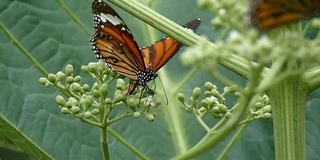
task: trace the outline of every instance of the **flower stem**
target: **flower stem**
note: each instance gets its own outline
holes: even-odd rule
[[[302,160],[306,159],[305,136],[305,108],[306,98],[310,91],[306,89],[307,85],[297,76],[293,76],[295,77],[290,77],[283,81],[278,84],[274,85],[267,93],[270,98],[270,103],[272,106],[273,119],[274,127],[274,131],[275,151],[276,159],[281,159]]]
[[[104,127],[100,129],[101,147],[102,145],[103,159],[106,160],[110,160],[109,150],[108,143],[108,136],[107,127]]]

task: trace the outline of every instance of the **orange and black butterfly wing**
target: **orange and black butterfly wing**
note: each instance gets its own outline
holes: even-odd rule
[[[280,26],[292,23],[297,21],[301,19],[310,18],[314,16],[315,14],[319,13],[320,6],[318,5],[320,4],[319,0],[302,0],[304,1],[296,0],[250,0],[250,9],[249,13],[250,21],[250,25],[254,26],[263,31],[268,31]]]
[[[178,41],[172,38],[167,36],[158,41],[151,45],[146,47],[141,48],[141,52],[143,56],[146,68],[155,72],[156,72],[165,64],[169,61],[182,46],[182,44]],[[183,27],[192,31],[195,31],[199,25],[201,21],[200,18],[198,18],[184,25]]]
[[[124,22],[116,12],[109,6],[101,0],[94,0],[92,4],[92,11],[94,19],[94,27],[95,31],[91,37],[90,41],[92,46],[92,48],[95,53],[97,58],[104,59],[112,70],[129,78],[135,80],[137,79],[137,71],[145,69],[143,58],[140,52],[140,50],[132,35],[130,31]]]
[[[141,52],[144,60],[144,65],[146,69],[138,73],[138,80],[136,81],[131,82],[128,88],[128,92],[129,94],[133,93],[137,85],[142,85],[144,90],[148,89],[152,94],[153,92],[152,90],[148,88],[147,83],[151,80],[155,79],[157,76],[156,72],[170,59],[174,56],[175,53],[179,50],[182,45],[181,43],[174,39],[170,37],[165,37],[160,40],[149,46],[141,48]],[[196,30],[199,25],[201,21],[199,18],[190,22],[183,26],[186,28],[193,31]]]

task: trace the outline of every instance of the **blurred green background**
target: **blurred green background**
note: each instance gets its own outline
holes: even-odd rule
[[[99,129],[83,123],[69,115],[63,115],[60,111],[54,97],[60,92],[53,88],[45,88],[37,80],[44,75],[34,65],[8,37],[3,30],[0,30],[0,113],[21,131],[55,159],[97,160],[102,158],[99,135]],[[81,65],[97,61],[88,42],[90,36],[74,22],[57,1],[19,0],[0,0],[0,21],[47,71],[55,73],[71,63],[74,67],[75,74],[79,73]],[[112,129],[133,146],[151,159],[167,159],[176,155],[176,149],[172,141],[173,132],[168,128],[166,114],[159,108],[156,119],[153,123],[148,122],[143,118],[138,119],[128,118],[111,126]],[[273,135],[272,120],[258,120],[251,123],[229,152],[226,159],[274,159]],[[197,17],[201,18],[202,22],[196,33],[200,35],[207,35],[213,42],[220,32],[212,30],[210,22],[213,15],[197,7],[195,0],[158,0],[153,4],[153,9],[179,24],[183,24]],[[320,125],[319,115],[320,89],[309,96],[306,108],[307,112],[306,121],[307,159],[319,159]],[[191,114],[186,113],[182,106],[172,106],[169,101],[169,105],[163,107],[180,107],[184,126],[184,132],[190,148],[198,142],[206,133],[199,125]],[[93,26],[91,10],[91,0],[69,0],[64,2],[88,29],[93,30]],[[141,21],[115,7],[114,7],[131,30],[135,38],[140,46],[148,45],[143,29]],[[181,64],[179,52],[163,69],[168,72],[168,78],[172,81],[172,85],[176,84],[192,69]],[[136,155],[110,134],[109,139],[110,152],[112,159],[139,159]],[[222,89],[223,85],[203,71],[196,74],[188,84],[181,92],[190,96],[194,87],[202,87],[206,81],[210,81]],[[6,149],[8,147],[6,138],[1,137],[0,159],[30,159],[29,156]],[[217,146],[197,159],[214,159],[220,154],[231,135]],[[220,71],[235,80],[239,80],[238,84],[244,84],[245,80],[220,66]],[[209,116],[204,119],[212,126],[218,121]],[[88,83],[92,82],[89,77],[83,77],[83,82]],[[159,32],[159,39],[164,35]],[[164,86],[168,89],[173,86]]]

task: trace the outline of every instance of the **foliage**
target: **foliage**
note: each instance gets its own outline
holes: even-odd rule
[[[316,33],[313,40],[306,38],[305,33],[300,24],[295,24],[284,29],[280,29],[263,37],[255,30],[247,29],[244,16],[247,8],[245,1],[198,1],[199,5],[218,16],[211,21],[216,29],[228,28],[220,32],[213,32],[209,23],[212,14],[205,13],[195,6],[195,1],[161,1],[145,2],[167,17],[169,17],[182,24],[198,15],[203,19],[197,34],[205,34],[208,39],[215,39],[215,44],[209,43],[205,38],[201,38],[178,29],[177,25],[145,10],[144,14],[139,15],[139,7],[134,1],[124,2],[118,0],[112,2],[120,6],[121,4],[138,17],[151,24],[158,24],[156,28],[188,45],[198,44],[188,49],[181,57],[181,62],[189,66],[183,66],[176,56],[158,73],[165,90],[164,94],[158,81],[153,103],[146,102],[145,98],[140,101],[140,93],[129,97],[123,90],[128,82],[112,72],[102,63],[93,63],[80,67],[96,60],[92,52],[88,40],[92,29],[91,1],[30,1],[26,2],[5,0],[0,2],[0,23],[2,30],[0,34],[0,47],[2,52],[0,60],[0,94],[1,132],[30,155],[38,159],[93,159],[101,159],[108,154],[100,150],[108,148],[111,159],[167,159],[180,155],[195,156],[200,159],[222,158],[227,159],[274,159],[273,132],[270,120],[257,120],[257,118],[270,118],[270,102],[278,97],[268,97],[263,93],[271,94],[276,89],[281,89],[288,77],[301,77],[307,92],[302,91],[297,94],[308,94],[319,86],[318,76],[319,52],[319,38]],[[314,143],[319,142],[319,119],[316,118],[319,113],[318,100],[320,95],[316,89],[306,101],[306,127],[307,159],[319,158],[319,153],[313,152],[319,149],[319,145]],[[154,37],[158,33],[119,10],[123,18],[130,28],[139,44],[147,45],[159,39]],[[160,28],[164,23],[173,26]],[[145,113],[147,119],[138,118]],[[54,86],[58,88],[46,88],[42,86]],[[166,106],[165,95],[170,103]],[[124,5],[124,3],[132,3],[136,5]],[[21,150],[10,146],[11,150]],[[312,22],[317,25],[317,19]],[[2,142],[8,142],[3,138]],[[139,108],[135,107],[140,103]]]

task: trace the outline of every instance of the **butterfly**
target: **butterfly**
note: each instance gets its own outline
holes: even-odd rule
[[[281,26],[289,24],[298,21],[302,19],[309,19],[320,15],[320,0],[250,0],[249,5],[249,11],[250,25],[255,27],[265,32]]]
[[[142,93],[148,89],[154,95],[154,91],[149,88],[147,84],[150,81],[158,77],[156,72],[171,59],[174,55],[182,46],[182,44],[173,38],[167,36],[149,46],[139,48],[131,32],[122,19],[110,6],[101,0],[94,0],[92,4],[92,10],[94,22],[94,28],[95,30],[90,39],[92,49],[98,59],[102,59],[106,62],[110,69],[132,80],[127,88],[129,94],[132,94],[138,85],[142,85]],[[196,30],[202,20],[198,18],[188,23],[184,27],[192,31]]]

